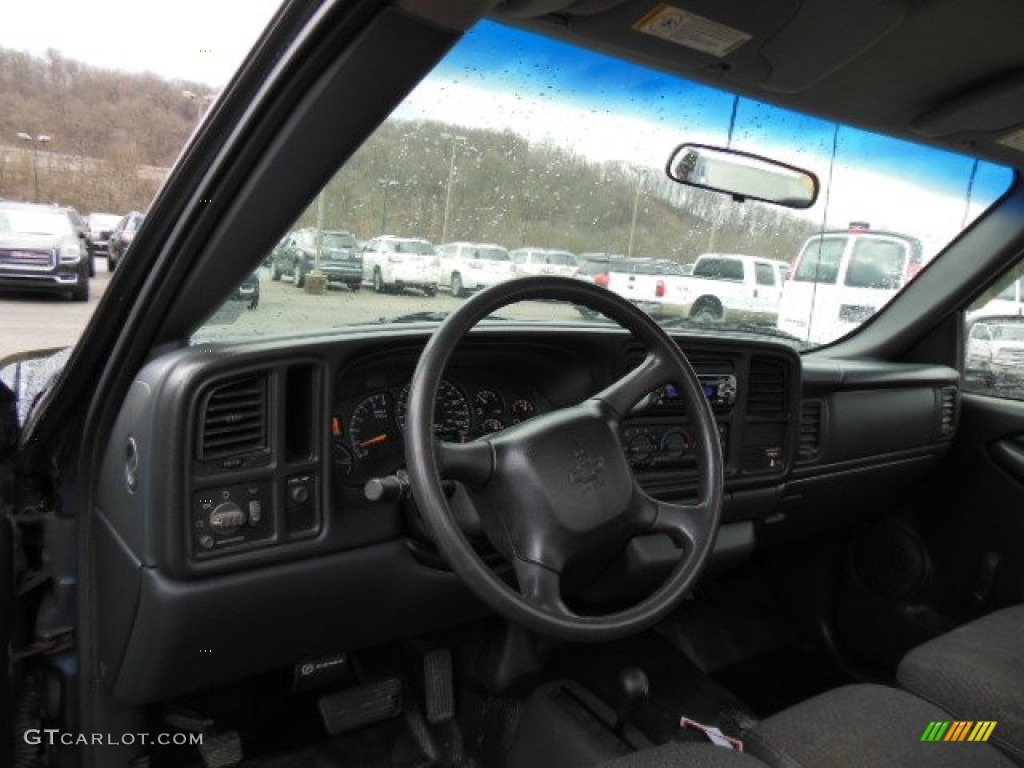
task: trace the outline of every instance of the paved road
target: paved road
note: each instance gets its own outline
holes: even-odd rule
[[[377,294],[367,287],[354,293],[341,286],[331,286],[324,295],[312,295],[297,287],[287,278],[279,282],[271,281],[266,270],[261,270],[261,299],[257,310],[247,311],[241,302],[229,302],[213,319],[207,330],[215,336],[234,334],[257,335],[307,329],[323,329],[356,323],[369,323],[419,312],[451,312],[464,301],[442,292],[431,298],[412,291],[400,295]],[[580,314],[567,304],[531,302],[502,309],[499,314],[506,317],[534,319],[580,321]]]
[[[96,275],[90,282],[90,300],[86,302],[72,301],[66,298],[43,294],[34,294],[0,291],[0,359],[19,352],[69,346],[77,341],[96,308],[100,298],[106,290],[111,276],[106,269],[105,259],[97,259]]]
[[[243,302],[229,302],[215,316],[207,331],[214,335],[265,335],[369,322],[417,312],[450,312],[463,301],[443,293],[431,298],[413,293],[398,295],[380,295],[367,288],[357,292],[333,285],[325,295],[313,295],[295,287],[287,278],[279,282],[271,281],[267,269],[261,271],[261,300],[257,309],[248,312]],[[96,276],[91,280],[91,297],[87,304],[53,296],[0,291],[0,359],[19,352],[68,346],[77,341],[109,284],[111,277],[103,260],[98,260]],[[571,306],[554,303],[532,303],[507,308],[500,314],[510,317],[577,321],[581,318]]]

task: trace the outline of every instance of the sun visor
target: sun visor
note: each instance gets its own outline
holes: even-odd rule
[[[903,0],[827,0],[823,2],[803,3],[783,27],[760,47],[761,53],[771,66],[772,74],[762,86],[767,90],[783,93],[794,93],[804,91],[857,58],[899,27],[908,14],[908,3]]]
[[[1004,131],[1024,123],[1024,71],[1001,78],[982,87],[958,94],[913,121],[912,128],[919,135],[930,138],[935,138],[968,133],[990,133]]]
[[[733,82],[780,93],[803,92],[870,49],[899,27],[908,14],[909,0],[827,0],[808,4],[795,0],[674,0],[658,2],[617,3],[611,0],[508,0],[499,7],[501,13],[521,18],[553,9],[561,4],[560,15],[569,32],[621,51],[628,50],[639,60],[663,62],[676,71],[701,70]]]

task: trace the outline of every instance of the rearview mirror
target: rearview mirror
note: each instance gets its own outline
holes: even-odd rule
[[[697,144],[682,144],[672,153],[667,168],[668,177],[679,183],[731,195],[738,201],[757,200],[791,208],[804,209],[811,207],[817,199],[819,188],[818,178],[811,172],[757,155],[736,150]]]

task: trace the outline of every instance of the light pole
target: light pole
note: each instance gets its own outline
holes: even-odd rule
[[[323,246],[323,233],[325,213],[325,188],[322,189],[317,198],[316,205],[316,246],[314,270],[319,271],[321,266]]]
[[[389,189],[398,185],[399,181],[392,179],[379,178],[378,182],[381,186],[383,190],[383,200],[380,232],[387,235],[387,217]]]
[[[454,175],[457,144],[466,142],[467,138],[463,136],[446,133],[442,133],[441,138],[450,140],[450,160],[447,181],[441,243],[447,242],[447,234],[448,230],[452,188]]]
[[[627,257],[632,257],[635,233],[638,211],[638,205],[640,196],[646,176],[645,171],[642,169],[633,169],[637,179],[632,211],[632,215],[627,250]]]
[[[24,141],[28,142],[32,145],[33,163],[34,194],[33,199],[36,203],[40,201],[38,166],[38,148],[39,144],[45,144],[50,142],[53,138],[48,134],[39,134],[34,137],[26,132],[19,132],[16,137]]]
[[[206,107],[210,105],[216,96],[212,94],[201,95],[189,90],[183,90],[182,95],[189,100],[195,102],[196,108],[196,127],[200,124]]]

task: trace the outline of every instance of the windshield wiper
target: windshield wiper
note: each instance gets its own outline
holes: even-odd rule
[[[412,313],[390,317],[382,317],[375,321],[367,321],[359,324],[361,325],[392,324],[417,323],[439,323],[444,321],[450,313],[442,311],[421,311]],[[490,320],[506,321],[511,318],[498,315],[490,315],[482,319],[485,321]]]

